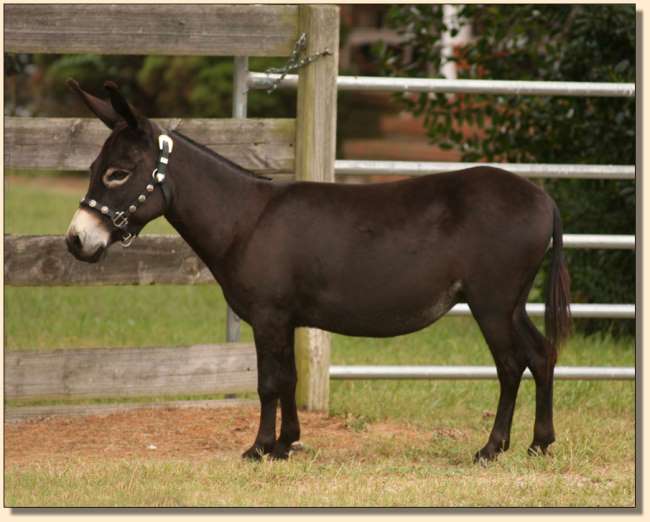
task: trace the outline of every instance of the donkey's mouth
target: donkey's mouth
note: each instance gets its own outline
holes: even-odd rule
[[[74,239],[66,236],[66,243],[68,251],[74,256],[77,260],[89,263],[95,263],[101,260],[105,257],[107,249],[106,247],[100,246],[91,254],[86,253]]]
[[[107,248],[101,247],[96,251],[96,252],[89,257],[83,258],[77,258],[79,259],[86,262],[91,263],[96,263],[104,259],[105,255],[106,257]]]

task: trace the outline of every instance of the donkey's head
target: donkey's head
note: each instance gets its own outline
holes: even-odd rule
[[[165,198],[162,190],[156,188],[164,179],[164,170],[172,144],[171,140],[161,134],[160,128],[134,111],[113,82],[105,82],[110,101],[100,99],[82,90],[76,81],[68,79],[68,86],[79,95],[88,108],[112,131],[94,162],[90,165],[90,179],[87,193],[73,217],[66,235],[68,250],[80,261],[97,262],[112,242],[121,241],[125,246],[151,220],[163,214],[165,207]]]

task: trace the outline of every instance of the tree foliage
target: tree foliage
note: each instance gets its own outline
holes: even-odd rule
[[[465,161],[493,161],[533,163],[614,164],[635,164],[635,100],[626,98],[470,95],[424,95],[400,97],[406,108],[416,115],[423,115],[428,137],[442,147],[458,149]],[[634,5],[530,5],[459,5],[458,22],[472,26],[473,40],[453,55],[459,78],[591,82],[635,82],[635,60],[636,16]],[[635,229],[635,182],[599,180],[546,180],[544,185],[558,203],[567,233],[633,234]],[[383,45],[378,50],[385,72],[391,75],[423,77],[438,74],[443,63],[441,52],[441,35],[446,29],[456,34],[458,27],[445,27],[441,5],[394,5],[388,14],[387,23],[408,37],[408,43],[414,51],[409,62],[402,61],[404,53]],[[566,254],[571,271],[574,302],[635,302],[635,256],[632,251],[568,250]],[[632,321],[583,321],[577,324],[587,331],[610,329],[616,332],[634,332]]]
[[[67,89],[64,81],[70,77],[76,78],[85,89],[99,96],[105,96],[103,82],[108,79],[116,81],[132,104],[148,117],[229,117],[232,113],[233,58],[198,56],[129,56],[82,54],[54,55],[36,54],[32,55],[5,55],[5,76],[21,84],[19,89],[5,93],[5,100],[10,107],[18,106],[24,108],[23,112],[33,115],[62,116],[79,111],[80,105],[76,96]],[[253,117],[292,117],[295,113],[295,92],[279,90],[270,95],[263,91],[250,91],[248,99],[249,114]],[[282,64],[284,59],[251,58],[251,69],[259,71]]]

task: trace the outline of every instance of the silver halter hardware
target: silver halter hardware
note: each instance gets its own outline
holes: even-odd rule
[[[155,185],[160,185],[166,205],[169,203],[169,189],[163,183],[166,177],[166,171],[169,158],[173,148],[173,139],[166,134],[161,134],[158,139],[159,149],[160,153],[158,159],[157,165],[152,174],[153,182],[146,185],[145,191],[137,196],[136,200],[129,205],[126,210],[115,210],[106,205],[102,205],[94,199],[90,199],[86,196],[80,200],[80,205],[85,206],[109,217],[113,225],[122,235],[120,243],[125,248],[129,247],[136,236],[125,229],[129,222],[129,214],[135,213],[139,205],[143,204],[147,198],[147,194],[152,193],[155,189]]]
[[[168,157],[171,153],[173,149],[173,140],[169,136],[165,134],[161,134],[158,139],[160,151],[164,151],[164,145],[166,144],[168,148],[167,155],[161,155],[159,158],[159,164],[166,167],[168,163]],[[166,174],[165,172],[158,172],[163,169],[156,168],[152,174],[152,176],[158,184],[164,181]]]

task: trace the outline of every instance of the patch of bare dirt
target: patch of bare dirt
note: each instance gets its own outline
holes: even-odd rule
[[[150,458],[155,459],[211,459],[217,456],[238,456],[253,442],[258,425],[259,411],[257,407],[243,406],[236,408],[190,408],[142,409],[104,415],[59,417],[5,424],[5,465],[10,466],[77,457],[92,459]],[[389,422],[370,423],[362,430],[351,429],[345,419],[312,412],[300,412],[302,442],[312,448],[329,452],[333,457],[343,452],[350,457],[363,455],[369,445],[374,446],[388,440],[413,446],[422,446],[441,436],[458,437],[459,433],[446,433],[417,429],[404,424]]]

